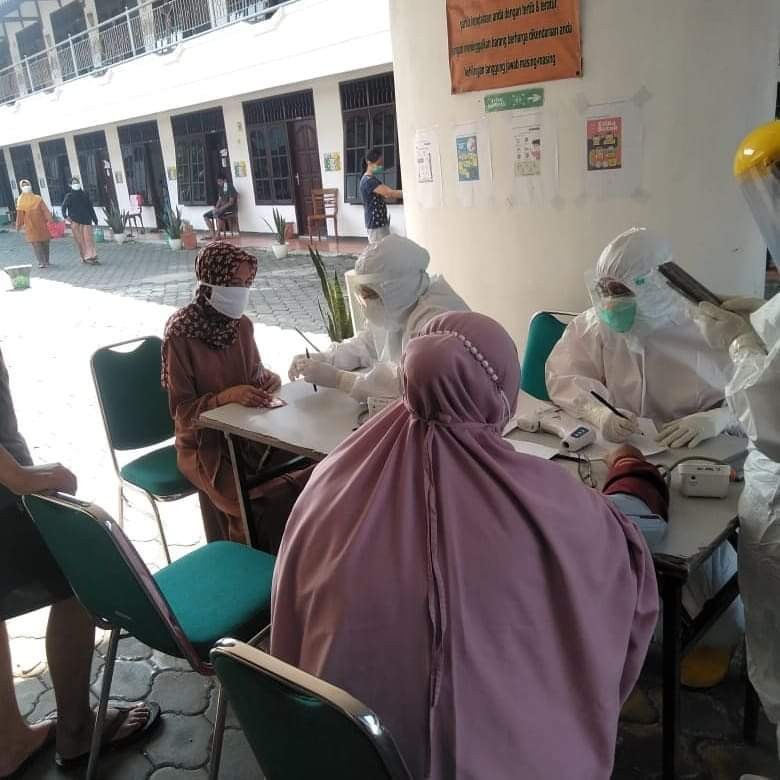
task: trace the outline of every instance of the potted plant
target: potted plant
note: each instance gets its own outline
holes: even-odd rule
[[[264,220],[268,226],[276,235],[276,243],[272,244],[271,248],[276,259],[283,259],[288,255],[287,236],[286,232],[287,220],[281,214],[278,209],[273,208],[273,225],[266,219]]]
[[[106,219],[109,226],[112,230],[114,241],[119,244],[123,244],[126,239],[125,229],[129,216],[129,212],[120,210],[116,202],[111,202],[105,209]]]
[[[51,216],[51,220],[47,224],[49,234],[52,239],[64,238],[65,234],[65,223],[56,212],[52,211]]]
[[[354,330],[350,312],[345,299],[344,290],[339,279],[338,272],[334,270],[332,279],[329,278],[323,261],[318,251],[310,245],[309,252],[311,259],[319,277],[327,308],[327,313],[323,310],[320,300],[318,304],[323,321],[326,326],[331,341],[339,342],[354,336]]]
[[[177,251],[181,249],[182,241],[181,237],[183,224],[180,207],[172,210],[170,206],[166,206],[165,213],[165,231],[168,237],[168,243],[171,250]]]
[[[31,265],[15,265],[13,266],[7,266],[3,269],[9,277],[11,284],[11,289],[15,291],[30,289],[30,274],[32,267]]]

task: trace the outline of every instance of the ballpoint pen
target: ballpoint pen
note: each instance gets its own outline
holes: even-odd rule
[[[307,359],[310,359],[310,355],[308,347],[306,349],[306,355]],[[313,386],[314,392],[318,392],[318,389],[316,384],[313,384]]]
[[[591,395],[600,403],[609,409],[619,417],[630,422],[631,422],[631,419],[603,397],[595,391],[591,390]],[[638,433],[644,436],[644,432],[639,429]]]

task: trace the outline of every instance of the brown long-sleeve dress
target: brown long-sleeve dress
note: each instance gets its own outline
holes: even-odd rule
[[[237,342],[224,349],[214,349],[198,338],[171,336],[166,343],[170,410],[175,422],[177,460],[180,470],[198,488],[206,535],[209,541],[221,539],[245,541],[231,462],[224,436],[220,432],[196,426],[198,418],[203,412],[216,408],[218,393],[232,386],[261,383],[265,371],[254,339],[252,322],[245,316],[240,319]],[[260,547],[276,553],[288,515],[312,470],[307,468],[255,486],[250,490],[253,530]],[[265,447],[242,440],[240,454],[249,473],[259,467]],[[283,453],[275,453],[265,465],[291,457]]]

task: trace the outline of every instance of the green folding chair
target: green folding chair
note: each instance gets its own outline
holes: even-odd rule
[[[411,780],[411,776],[393,739],[374,712],[344,691],[265,653],[233,639],[222,639],[211,652],[212,664],[264,775],[269,780],[311,780],[315,778],[337,778],[341,780]]]
[[[174,424],[170,415],[167,391],[160,386],[162,340],[154,336],[117,343],[98,349],[91,358],[91,369],[114,467],[119,483],[118,523],[123,524],[125,486],[129,486],[145,495],[152,507],[167,562],[171,559],[157,503],[172,501],[191,495],[196,490],[178,469],[175,447],[171,443],[154,449],[120,467],[116,452],[154,447],[174,437]],[[132,349],[118,349],[136,344]]]
[[[99,627],[111,630],[105,661],[102,687],[86,780],[95,778],[120,631],[125,631],[152,648],[186,660],[196,672],[206,676],[215,674],[208,654],[221,636],[234,635],[253,643],[259,640],[270,622],[271,587],[275,557],[244,545],[230,542],[215,542],[199,548],[152,575],[120,527],[98,506],[60,495],[24,497],[24,504],[79,601],[92,616]],[[226,698],[220,685],[214,729],[209,778],[218,778],[226,709]]]
[[[547,391],[545,375],[545,368],[546,362],[552,350],[565,331],[567,322],[576,315],[572,313],[540,311],[534,314],[530,320],[527,341],[522,363],[521,376],[521,389],[527,393],[543,401],[551,401]],[[562,316],[567,321],[560,321]]]

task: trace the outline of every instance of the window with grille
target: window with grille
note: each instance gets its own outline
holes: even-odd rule
[[[362,164],[366,152],[373,147],[380,149],[384,157],[384,172],[376,176],[393,189],[401,189],[401,173],[398,158],[398,148],[393,73],[387,73],[373,77],[340,83],[340,91],[344,132],[344,166],[345,202],[361,204],[359,185],[363,173]]]
[[[64,139],[54,139],[54,140],[39,143],[43,166],[48,187],[51,204],[60,206],[70,188],[71,174],[70,165]]]
[[[81,177],[82,188],[89,196],[93,204],[97,206],[107,206],[110,195],[105,185],[101,187],[101,181],[106,179],[105,166],[109,159],[105,135],[102,131],[75,136],[74,138]]]
[[[222,110],[218,108],[176,116],[171,119],[176,150],[178,191],[178,202],[183,205],[208,205],[216,200],[216,187],[215,182],[217,175],[224,175],[230,178],[229,168],[221,168],[219,151],[226,143]]]
[[[294,204],[294,190],[292,182],[292,154],[287,129],[287,122],[314,117],[313,92],[309,90],[244,103],[244,113],[250,147],[250,159],[256,204]]]
[[[40,188],[35,168],[31,146],[28,144],[10,148],[11,159],[15,177],[17,182],[23,179],[28,179],[32,185],[34,193],[40,194]]]
[[[152,202],[147,174],[148,167],[147,152],[148,145],[159,145],[159,135],[156,121],[152,121],[119,127],[118,131],[123,161],[129,194],[140,194],[148,205]]]

